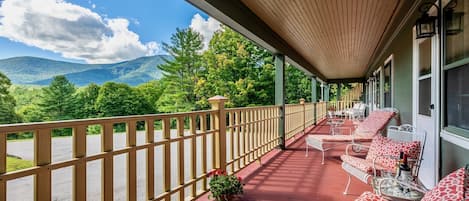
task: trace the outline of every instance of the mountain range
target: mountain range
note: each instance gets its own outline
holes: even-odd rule
[[[0,71],[12,80],[12,84],[29,85],[49,85],[54,76],[61,75],[66,76],[68,80],[78,86],[88,85],[90,83],[102,84],[109,81],[124,83],[134,86],[152,80],[161,78],[162,74],[156,66],[163,63],[167,60],[171,60],[173,57],[166,55],[157,55],[155,56],[142,57],[132,60],[110,64],[84,64],[60,61],[52,60],[43,58],[24,56],[26,57],[16,57],[0,60]]]

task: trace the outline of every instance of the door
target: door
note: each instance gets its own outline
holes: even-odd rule
[[[426,133],[426,141],[422,158],[423,160],[420,168],[419,177],[423,184],[428,188],[434,187],[437,181],[438,169],[439,164],[437,158],[439,151],[439,142],[436,130],[438,125],[436,117],[436,103],[438,95],[438,88],[436,82],[437,81],[436,77],[438,62],[438,45],[437,36],[430,37],[432,38],[415,39],[414,44],[413,86],[413,108],[414,126],[419,130],[424,130]]]

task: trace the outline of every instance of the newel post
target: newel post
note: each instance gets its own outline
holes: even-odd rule
[[[213,130],[218,130],[214,133],[214,137],[213,139],[215,143],[215,153],[213,153],[215,157],[215,168],[220,169],[226,172],[226,113],[224,107],[225,103],[228,99],[222,96],[215,96],[208,99],[208,100],[212,107],[210,108],[213,110],[218,110],[218,112],[213,116],[214,120],[214,126]]]
[[[303,110],[303,134],[305,134],[305,130],[306,118],[305,103],[305,99],[303,98],[302,97],[299,101],[302,106]]]

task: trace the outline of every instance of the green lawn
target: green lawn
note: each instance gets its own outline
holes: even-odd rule
[[[9,172],[22,169],[28,168],[33,166],[33,162],[32,161],[24,160],[12,157],[7,157],[7,172]]]

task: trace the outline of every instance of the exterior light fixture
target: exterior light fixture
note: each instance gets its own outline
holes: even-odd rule
[[[436,34],[436,22],[438,18],[437,16],[430,16],[428,13],[429,9],[433,6],[437,7],[439,11],[439,6],[432,3],[425,3],[420,6],[419,11],[422,13],[421,17],[417,19],[415,26],[416,26],[416,39],[423,38],[431,37]]]
[[[455,35],[463,31],[462,20],[463,15],[464,17],[464,12],[455,12],[454,9],[457,5],[457,1],[456,0],[452,1],[445,7],[445,12],[444,10],[445,16],[445,26],[446,34],[449,35]]]

